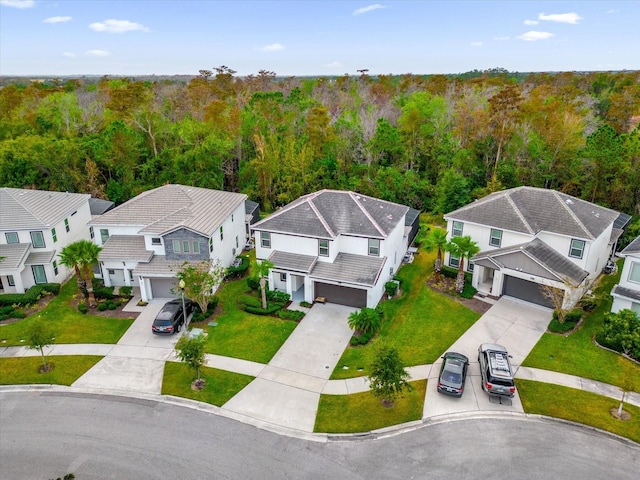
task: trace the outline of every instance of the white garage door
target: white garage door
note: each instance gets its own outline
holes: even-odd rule
[[[156,278],[150,280],[152,293],[152,298],[174,298],[178,296],[178,292],[177,283],[176,279],[164,278]]]

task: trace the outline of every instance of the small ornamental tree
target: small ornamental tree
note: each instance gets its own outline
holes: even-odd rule
[[[184,296],[196,302],[203,313],[207,311],[208,306],[217,289],[224,279],[225,269],[221,266],[219,262],[207,261],[203,261],[196,264],[185,261],[182,265],[180,270],[177,274],[177,278],[184,281]]]
[[[193,387],[199,390],[204,389],[205,381],[200,376],[200,369],[205,362],[205,338],[203,334],[196,337],[190,337],[187,335],[182,335],[175,346],[176,353],[179,359],[195,370],[197,379],[193,383]]]
[[[362,310],[353,312],[349,315],[348,320],[349,327],[354,330],[358,334],[365,334],[369,333],[374,334],[380,330],[382,323],[382,315],[377,310],[370,308],[363,308]]]
[[[541,293],[544,297],[550,301],[554,308],[557,313],[558,320],[560,323],[564,323],[566,317],[567,311],[564,307],[565,290],[557,288],[547,285],[541,284],[539,287]],[[565,283],[569,283],[566,280]]]
[[[412,388],[409,382],[410,376],[404,368],[398,352],[396,348],[387,345],[383,345],[376,351],[372,365],[372,371],[369,377],[370,383],[370,387],[372,394],[381,400],[381,404],[388,408],[392,407],[396,399],[401,396],[404,390],[410,391]]]
[[[53,344],[55,340],[55,335],[49,325],[42,320],[38,320],[30,325],[27,331],[27,348],[30,349],[37,350],[41,353],[43,364],[39,369],[40,373],[45,373],[52,370],[53,366],[46,363],[44,352],[44,348],[45,348]]]

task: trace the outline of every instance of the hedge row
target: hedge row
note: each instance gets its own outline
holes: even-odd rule
[[[15,305],[22,305],[20,306],[29,305],[35,303],[45,291],[46,292],[56,295],[60,292],[60,283],[49,283],[47,284],[42,284],[33,286],[24,293],[12,293],[0,295],[0,306]]]

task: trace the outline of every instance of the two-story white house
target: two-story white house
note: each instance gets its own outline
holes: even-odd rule
[[[328,302],[358,307],[375,307],[383,296],[385,283],[391,279],[401,264],[408,245],[411,229],[405,226],[405,217],[408,211],[408,207],[348,191],[322,190],[299,198],[253,226],[257,260],[267,259],[274,264],[268,278],[270,288],[288,292],[294,300],[312,302],[320,296]]]
[[[483,295],[498,297],[506,295],[549,307],[553,304],[542,291],[541,284],[564,291],[564,308],[570,308],[579,300],[601,272],[611,254],[613,246],[620,232],[613,226],[620,213],[553,190],[524,186],[494,193],[445,215],[449,237],[470,235],[482,250],[469,261],[466,269],[473,273],[473,286]],[[447,252],[444,264],[457,268],[460,260]]]
[[[62,248],[73,242],[83,239],[90,240],[90,234],[87,225],[91,218],[90,195],[73,193],[35,190],[1,187],[0,192],[0,293],[23,293],[33,285],[48,283],[61,283],[74,273],[61,264],[58,255]]]
[[[615,285],[611,293],[613,300],[611,311],[615,313],[623,309],[629,309],[635,312],[640,319],[640,235],[617,255],[625,258],[624,264],[622,270],[619,284]]]
[[[139,287],[142,300],[147,301],[153,298],[174,297],[178,295],[176,275],[185,261],[193,263],[212,260],[228,268],[246,244],[245,205],[246,195],[242,194],[174,184],[169,184],[147,191],[95,218],[89,223],[95,243],[103,247],[99,255],[100,271],[95,274],[102,277],[106,286],[128,286]]]

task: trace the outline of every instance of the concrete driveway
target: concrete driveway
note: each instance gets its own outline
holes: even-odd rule
[[[429,374],[423,414],[423,418],[466,412],[493,410],[523,412],[522,404],[517,393],[511,402],[493,403],[487,393],[483,391],[477,355],[478,346],[482,343],[497,343],[505,346],[512,357],[511,362],[514,375],[522,362],[533,348],[546,330],[552,315],[552,310],[547,308],[508,297],[503,297],[491,308],[447,350],[462,353],[469,357],[470,363],[463,397],[459,399],[437,393],[436,387],[441,363],[441,359],[433,365]]]
[[[270,362],[259,374],[257,378],[225,404],[222,408],[274,425],[283,426],[307,432],[313,431],[320,395],[350,339],[352,332],[348,326],[348,314],[358,309],[334,304],[316,304],[306,315]]]

